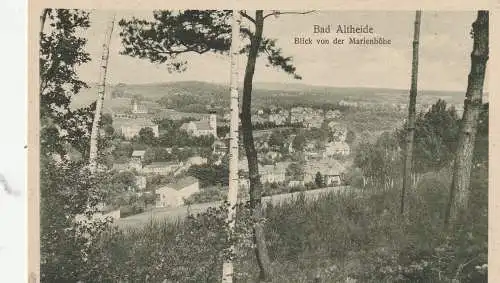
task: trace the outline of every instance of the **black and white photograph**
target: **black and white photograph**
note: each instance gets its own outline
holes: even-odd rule
[[[69,9],[44,7],[37,15],[37,62],[39,117],[39,197],[40,251],[38,282],[358,282],[488,282],[489,80],[489,10],[404,10],[203,10]]]

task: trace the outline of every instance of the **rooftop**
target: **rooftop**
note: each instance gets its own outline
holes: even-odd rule
[[[132,154],[132,157],[142,157],[140,158],[144,157],[144,155],[146,151],[144,150],[134,150]]]

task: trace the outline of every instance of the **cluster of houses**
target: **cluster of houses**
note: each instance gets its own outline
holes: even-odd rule
[[[336,186],[341,184],[341,177],[344,172],[342,165],[332,157],[336,155],[350,155],[350,147],[345,143],[347,130],[340,128],[334,123],[330,123],[329,126],[335,134],[334,140],[324,145],[320,150],[313,141],[307,143],[304,150],[306,161],[302,176],[289,176],[287,172],[292,162],[288,161],[275,162],[271,165],[260,164],[259,171],[261,182],[265,184],[275,183],[286,184],[290,186],[299,186],[314,182],[318,171],[321,175],[326,186]],[[155,190],[156,202],[156,207],[176,207],[184,205],[184,200],[200,191],[199,181],[195,178],[184,174],[190,166],[207,164],[208,160],[199,156],[193,156],[184,162],[153,162],[145,165],[145,150],[134,150],[127,163],[114,164],[112,168],[119,171],[132,170],[136,171],[136,186],[139,194],[147,187],[146,177],[154,175],[171,176],[172,182]],[[271,106],[270,111],[257,110],[253,118],[254,122],[271,122],[277,125],[283,125],[289,122],[294,123],[300,123],[310,128],[320,128],[325,120],[331,121],[339,118],[342,114],[337,110],[325,111],[308,107],[295,107],[289,110]],[[159,136],[158,125],[154,124],[149,116],[147,108],[134,101],[130,113],[122,115],[118,114],[114,116],[113,125],[126,139],[131,139],[139,134],[140,130],[144,128],[151,128],[155,136]],[[217,139],[217,118],[215,114],[211,114],[198,117],[198,120],[188,122],[183,124],[180,129],[195,137],[212,136],[216,138],[212,147],[214,155],[221,157],[227,154],[228,150],[227,140]],[[279,160],[283,156],[278,150],[270,148],[266,141],[256,139],[256,148],[265,148],[265,154],[260,157],[270,160]],[[240,179],[240,187],[249,188],[248,171],[248,165],[245,160],[240,161],[239,168],[244,177]],[[295,134],[287,138],[286,145],[290,153],[295,152],[292,146]],[[221,162],[222,158],[214,163]],[[170,148],[165,149],[171,153]]]
[[[269,122],[273,123],[277,125],[283,125],[287,123],[290,119],[290,111],[287,110],[282,108],[279,108],[273,105],[267,110],[269,111],[264,111],[264,109],[258,109],[254,114],[252,118],[259,122]]]
[[[178,178],[193,165],[202,165],[208,162],[207,158],[199,156],[190,156],[186,162],[176,162],[172,161],[164,162],[152,162],[145,165],[145,150],[134,150],[128,162],[113,164],[113,169],[119,171],[126,171],[133,170],[137,173],[136,182],[137,193],[140,195],[147,185],[146,176],[157,175],[170,176],[175,181],[160,188],[155,191],[156,197],[156,207],[175,207],[184,204],[184,199],[199,191],[199,182],[193,177],[189,177]],[[121,133],[125,139],[129,140],[138,135],[141,129],[150,127],[157,138],[159,135],[158,125],[154,124],[149,116],[147,107],[138,103],[137,101],[133,101],[132,106],[129,112],[120,114],[114,114],[113,121],[113,127]],[[180,129],[195,137],[206,136],[212,136],[217,137],[217,119],[214,112],[209,115],[200,116],[198,121],[191,121],[183,124]],[[219,164],[228,150],[227,141],[216,139],[212,147],[214,155],[219,156]],[[170,153],[172,153],[172,148],[164,148]]]
[[[148,164],[145,164],[145,150],[134,150],[128,163],[117,163],[113,164],[113,169],[119,171],[134,170],[140,174],[145,175],[157,174],[160,175],[172,175],[176,176],[185,171],[192,165],[200,165],[205,164],[209,161],[207,159],[200,156],[193,156],[189,158],[186,162],[162,161],[152,162]],[[166,148],[167,151],[171,151],[171,148]]]
[[[113,128],[117,130],[125,139],[129,140],[138,135],[141,129],[146,128],[151,128],[155,136],[159,137],[159,127],[152,120],[155,118],[161,118],[165,116],[174,120],[179,119],[186,118],[186,116],[179,112],[171,111],[167,111],[168,113],[159,112],[159,113],[149,115],[147,107],[136,100],[133,100],[131,108],[129,112],[121,113],[113,113]],[[217,120],[215,112],[208,115],[197,115],[200,120],[184,123],[181,127],[181,129],[196,137],[207,135],[211,135],[217,138]]]
[[[172,176],[176,181],[156,190],[157,199],[156,206],[159,207],[174,207],[179,205],[183,205],[182,199],[187,197],[199,191],[199,185],[197,180],[193,177],[186,177],[179,179],[175,178],[188,170],[190,166],[206,164],[208,161],[207,159],[199,156],[190,157],[186,162],[153,162],[149,164],[144,164],[144,158],[146,151],[142,150],[134,150],[128,163],[120,164],[114,164],[113,169],[120,171],[124,171],[133,169],[137,172],[136,181],[136,186],[139,191],[138,194],[141,194],[146,187],[146,176],[157,175]]]
[[[316,109],[308,107],[295,107],[291,109],[291,123],[293,124],[298,123],[302,123],[305,127],[310,128],[320,128],[324,121],[324,114],[322,109]]]
[[[323,179],[323,183],[327,186],[337,186],[341,185],[342,178],[345,171],[344,166],[337,160],[329,158],[319,158],[321,159],[307,160],[303,168],[303,174],[300,176],[289,176],[287,172],[292,163],[291,161],[278,162],[272,165],[267,165],[259,164],[259,173],[261,183],[266,184],[278,183],[282,184],[286,184],[291,187],[303,186],[309,183],[314,183],[317,173],[319,172]],[[239,183],[240,187],[245,188],[249,188],[248,169],[248,164],[246,158],[244,158],[239,161],[239,172],[240,176]]]
[[[252,122],[255,123],[267,123],[265,122],[273,123],[278,126],[284,125],[287,123],[295,124],[300,123],[309,128],[320,128],[322,124],[325,120],[332,120],[340,118],[342,113],[338,110],[332,110],[324,111],[321,109],[317,109],[310,107],[294,107],[289,110],[274,106],[270,106],[266,111],[259,109],[255,111],[252,117]]]
[[[341,100],[339,103],[340,106],[345,106],[353,108],[366,109],[379,109],[377,110],[389,109],[391,108],[399,112],[404,112],[408,111],[408,103],[395,103],[375,101],[357,101]],[[429,111],[432,105],[427,103],[417,103],[416,106],[416,111],[417,113]],[[460,105],[454,105],[458,113],[463,113],[463,105],[459,104]]]
[[[304,146],[303,152],[306,159],[325,158],[333,158],[337,156],[347,156],[351,154],[351,150],[346,141],[348,131],[346,127],[336,122],[333,121],[328,124],[330,132],[332,136],[331,141],[324,144],[322,144],[317,141],[311,140],[306,142]],[[255,146],[258,151],[264,153],[263,157],[270,160],[280,159],[282,155],[276,148],[271,147],[266,139],[257,139],[255,142]],[[295,151],[293,144],[296,135],[292,134],[286,139],[284,144],[289,154],[293,154]]]

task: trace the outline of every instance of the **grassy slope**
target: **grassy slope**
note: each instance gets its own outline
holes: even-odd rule
[[[449,180],[442,179],[443,173],[431,173],[416,191],[409,193],[407,220],[401,221],[398,212],[399,189],[375,192],[373,187],[362,195],[333,193],[312,202],[300,198],[291,202],[267,207],[265,212],[268,247],[275,274],[275,282],[311,282],[318,275],[322,282],[345,282],[347,277],[355,278],[360,282],[449,282],[461,264],[473,259],[462,271],[461,282],[485,282],[486,277],[478,272],[475,267],[484,264],[487,258],[487,215],[483,212],[487,207],[487,186],[484,182],[479,184],[474,181],[475,194],[469,217],[473,217],[474,221],[464,219],[446,241],[441,232],[442,216],[441,212],[442,202],[446,200]],[[222,214],[214,211],[181,223],[145,227],[123,234],[110,256],[113,262],[107,272],[115,273],[121,270],[132,278],[143,278],[148,274],[181,282],[214,282],[220,279],[221,258],[217,256],[222,249],[220,225],[224,225]],[[256,282],[258,271],[251,245],[251,235],[247,210],[238,208],[237,230],[240,234],[235,278],[237,282]]]

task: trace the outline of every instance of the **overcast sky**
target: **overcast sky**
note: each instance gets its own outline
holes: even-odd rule
[[[341,86],[381,87],[407,89],[410,83],[413,31],[415,12],[377,12],[322,11],[306,15],[283,15],[278,18],[267,17],[264,29],[265,36],[278,39],[277,43],[283,50],[285,55],[292,56],[299,74],[303,77],[302,81],[293,80],[290,76],[278,70],[266,67],[264,60],[258,62],[255,77],[255,82],[299,82],[316,85]],[[443,12],[423,11],[420,40],[419,88],[430,90],[452,90],[465,91],[470,64],[470,53],[472,49],[472,40],[470,36],[471,25],[476,16],[475,12]],[[118,33],[120,28],[116,27],[112,40],[108,73],[109,83],[149,83],[188,80],[227,83],[229,78],[229,57],[221,55],[188,55],[189,63],[188,70],[181,74],[170,74],[165,66],[152,64],[148,61],[117,54],[122,47]],[[314,24],[323,25],[371,25],[377,35],[391,40],[391,45],[356,46],[347,44],[341,46],[297,45],[293,43],[295,37],[328,38],[332,39],[338,35],[334,33],[323,35],[312,34]],[[99,62],[106,24],[110,19],[110,12],[95,10],[91,12],[91,26],[85,35],[88,39],[87,51],[91,54],[93,61],[80,68],[81,79],[92,82],[98,81]],[[127,12],[121,11],[116,14],[118,19],[132,16],[147,17],[153,12]],[[245,60],[242,56],[240,63],[240,68],[243,72]]]

